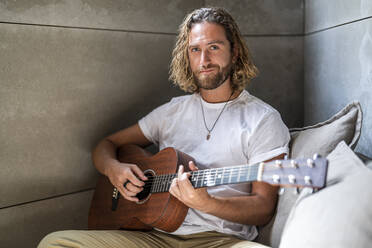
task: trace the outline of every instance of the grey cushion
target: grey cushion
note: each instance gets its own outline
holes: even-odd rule
[[[354,149],[360,136],[362,121],[362,113],[360,104],[357,102],[352,102],[328,120],[311,126],[300,128],[295,128],[290,130],[291,135],[290,148],[290,156],[294,158],[307,157],[312,157],[313,153],[317,153],[326,156],[334,149],[339,142],[343,140]],[[287,189],[285,193],[279,197],[276,213],[270,223],[263,227],[259,227],[259,235],[256,241],[274,248],[278,247],[279,245],[283,229],[291,209],[298,197],[299,196],[294,194],[292,189]]]
[[[367,164],[372,163],[372,159],[368,157],[361,153],[357,152],[355,152],[356,154],[359,158],[360,159],[362,160],[364,164],[369,165]]]
[[[327,187],[314,194],[310,194],[307,189],[302,191],[289,217],[284,230],[280,247],[287,248],[303,248],[356,247],[360,248],[367,247],[371,247],[372,241],[372,209],[370,205],[372,201],[372,173],[345,143],[341,142],[332,153],[328,155],[329,164],[327,180]]]
[[[366,165],[366,167],[372,170],[372,161],[369,161]]]
[[[314,125],[302,128],[295,128],[291,129],[290,156],[294,158],[312,156],[312,154],[317,153],[325,156],[333,150],[340,141],[344,140],[348,145],[354,149],[359,139],[361,133],[362,119],[362,114],[361,107],[359,102],[352,102],[328,120]]]

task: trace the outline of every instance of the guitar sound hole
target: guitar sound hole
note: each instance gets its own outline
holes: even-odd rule
[[[154,171],[150,170],[148,170],[144,172],[145,176],[149,179],[148,180],[143,182],[145,182],[145,184],[142,191],[135,196],[139,199],[139,204],[143,203],[147,200],[150,195],[151,191],[151,182],[154,175],[155,174]]]

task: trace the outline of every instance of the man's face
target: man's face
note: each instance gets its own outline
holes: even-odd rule
[[[232,60],[231,49],[229,41],[227,40],[224,28],[220,25],[213,23],[204,22],[202,23],[194,24],[190,32],[189,39],[188,55],[189,57],[191,69],[196,82],[199,87],[203,89],[214,89],[216,88],[226,81],[230,74],[232,66]]]

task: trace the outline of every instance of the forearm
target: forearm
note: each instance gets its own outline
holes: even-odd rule
[[[146,138],[143,134],[138,124],[136,124],[112,135],[107,137],[100,142],[95,148],[92,153],[92,159],[95,166],[98,171],[107,176],[108,176],[108,170],[109,170],[120,165],[120,163],[117,159],[117,149],[121,146],[127,144],[133,144],[138,145],[143,147],[152,144]]]
[[[254,225],[262,225],[268,222],[273,216],[276,204],[276,199],[268,199],[259,195],[249,195],[251,196],[227,197],[223,198],[221,197],[211,196],[208,203],[205,208],[200,210],[202,211],[226,220],[243,224]]]
[[[202,211],[207,213],[227,220],[244,224],[257,225],[263,225],[270,221],[275,211],[278,195],[277,196],[278,187],[262,182],[252,182],[252,194],[248,196],[232,197],[228,197],[224,198],[220,197],[210,196],[206,198],[208,202],[204,210],[200,209]],[[278,159],[283,159],[284,153],[278,156],[264,162],[268,162]]]
[[[92,159],[95,166],[98,171],[103,174],[107,176],[108,174],[107,169],[108,171],[109,167],[113,166],[119,162],[116,155],[117,147],[114,143],[107,139],[104,139],[96,146],[92,153]]]

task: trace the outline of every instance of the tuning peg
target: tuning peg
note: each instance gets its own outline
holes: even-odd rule
[[[293,193],[296,195],[298,195],[300,192],[299,188],[297,187],[295,187]]]
[[[306,185],[311,185],[312,183],[311,177],[309,176],[305,176],[304,179]]]
[[[278,175],[273,175],[272,179],[273,177],[273,182],[277,184],[280,182],[280,176]]]
[[[295,160],[291,160],[291,162],[290,163],[293,168],[298,168],[298,165],[296,161]]]
[[[285,191],[285,188],[280,188],[278,192],[278,195],[283,195]]]
[[[311,168],[315,167],[314,166],[314,161],[313,160],[309,158],[308,160],[307,158],[307,165]]]
[[[296,180],[295,176],[291,174],[292,175],[288,175],[288,179],[290,184],[294,184]]]
[[[313,160],[315,160],[321,157],[321,155],[317,153],[316,152],[313,156]]]
[[[282,168],[282,161],[280,160],[276,160],[275,163],[276,166],[280,168]]]

